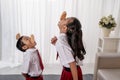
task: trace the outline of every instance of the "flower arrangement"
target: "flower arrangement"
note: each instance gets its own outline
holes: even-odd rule
[[[109,29],[114,30],[115,26],[116,28],[116,24],[115,20],[112,15],[110,15],[106,17],[102,17],[99,22],[100,27],[101,27]]]

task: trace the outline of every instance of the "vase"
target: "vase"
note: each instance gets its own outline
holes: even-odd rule
[[[102,28],[103,36],[105,37],[109,37],[111,30],[112,29]]]

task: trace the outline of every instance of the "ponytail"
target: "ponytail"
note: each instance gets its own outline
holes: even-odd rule
[[[74,19],[73,22],[72,22],[67,25],[68,29],[66,35],[67,33],[67,36],[68,42],[74,53],[73,54],[74,58],[78,57],[81,61],[82,60],[84,59],[84,54],[85,56],[86,52],[83,45],[82,38],[82,34],[81,25],[79,21],[75,18],[76,19],[72,18]]]

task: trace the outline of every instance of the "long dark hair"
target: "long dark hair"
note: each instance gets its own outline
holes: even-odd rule
[[[73,54],[74,58],[76,58],[76,56],[81,60],[85,59],[84,58],[84,54],[85,56],[86,52],[83,45],[82,36],[81,24],[79,20],[77,18],[73,17],[70,18],[73,19],[70,23],[69,21],[67,25],[66,24],[67,28],[67,33],[66,33],[68,41],[68,42],[74,53]]]

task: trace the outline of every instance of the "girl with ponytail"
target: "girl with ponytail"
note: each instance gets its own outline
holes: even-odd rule
[[[74,17],[70,17],[59,21],[58,25],[60,32],[60,34],[58,38],[56,37],[52,38],[51,41],[52,44],[55,45],[56,49],[60,59],[60,61],[63,66],[63,70],[61,75],[61,79],[59,80],[83,80],[82,73],[82,71],[79,65],[78,64],[78,60],[81,61],[84,59],[84,54],[85,56],[86,52],[83,45],[82,36],[83,34],[82,33],[80,21],[76,18]]]

